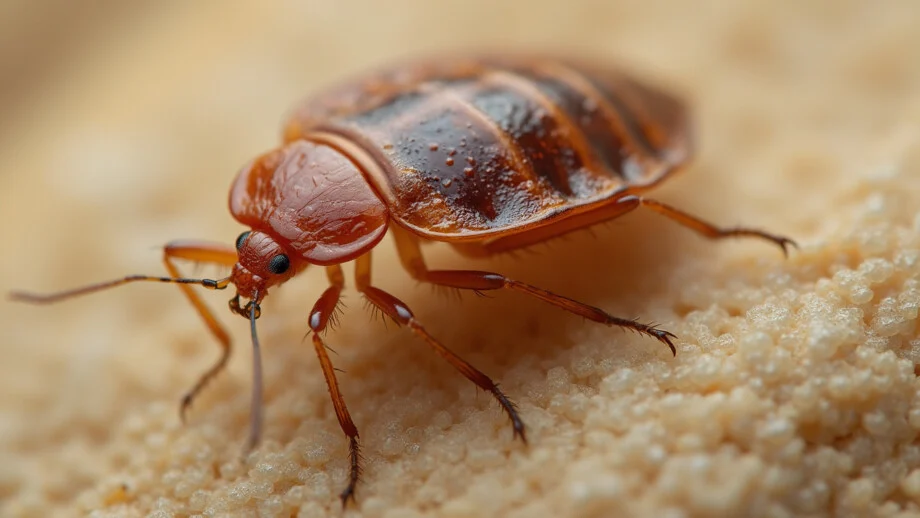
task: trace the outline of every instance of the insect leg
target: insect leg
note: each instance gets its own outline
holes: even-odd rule
[[[782,248],[784,255],[788,255],[788,246],[797,247],[796,243],[788,238],[749,228],[739,227],[721,228],[692,215],[656,200],[639,197],[640,204],[708,238],[717,239],[733,237],[753,237],[765,239],[774,243]]]
[[[229,335],[200,297],[189,285],[179,284],[180,288],[194,308],[201,317],[212,334],[218,341],[222,349],[221,356],[199,379],[191,389],[183,397],[180,408],[180,416],[184,422],[187,411],[195,398],[209,381],[225,368],[231,353],[231,340]],[[219,264],[232,267],[237,261],[237,251],[232,247],[221,244],[196,241],[175,241],[167,244],[164,248],[164,264],[170,275],[174,277],[180,277],[180,272],[173,260],[182,259],[194,261]]]
[[[512,423],[514,436],[519,437],[526,443],[525,426],[518,414],[515,406],[500,389],[494,381],[449,349],[429,333],[416,318],[406,304],[388,293],[378,288],[371,286],[371,257],[368,253],[356,259],[356,281],[357,289],[374,305],[399,324],[408,326],[415,334],[421,338],[437,353],[468,379],[474,383],[480,388],[492,394],[509,417]]]
[[[344,276],[340,265],[327,266],[327,274],[330,285],[316,302],[309,315],[309,325],[312,331],[312,339],[330,394],[336,415],[341,428],[349,440],[350,464],[350,471],[349,482],[346,488],[340,495],[344,507],[349,499],[354,499],[355,488],[360,478],[360,453],[358,439],[358,431],[349,413],[344,399],[339,388],[333,365],[326,350],[326,346],[320,335],[326,328],[336,309],[344,284]]]
[[[412,276],[421,281],[449,287],[479,291],[502,289],[508,289],[522,292],[585,318],[610,326],[617,326],[633,330],[653,337],[666,344],[676,356],[676,349],[671,339],[677,337],[671,333],[640,322],[613,316],[600,309],[531,285],[510,279],[500,274],[480,271],[440,270],[428,270],[420,250],[417,239],[406,231],[393,225],[391,228],[402,263]]]

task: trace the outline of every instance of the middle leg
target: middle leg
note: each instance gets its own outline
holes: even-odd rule
[[[356,260],[356,287],[367,299],[372,304],[400,325],[405,325],[426,342],[432,349],[452,366],[481,389],[490,393],[498,402],[512,422],[514,437],[520,437],[526,444],[525,427],[518,414],[516,407],[500,389],[497,383],[448,348],[430,334],[416,318],[407,305],[395,297],[384,291],[371,285],[371,254],[367,253]]]
[[[676,349],[672,341],[676,336],[655,326],[641,323],[637,321],[614,316],[600,309],[534,286],[508,278],[500,274],[481,271],[449,270],[429,270],[425,263],[416,237],[398,226],[392,224],[391,231],[395,240],[401,262],[406,270],[417,280],[454,288],[478,291],[505,289],[522,292],[572,313],[602,324],[630,329],[655,338],[669,347],[673,355],[676,355]]]

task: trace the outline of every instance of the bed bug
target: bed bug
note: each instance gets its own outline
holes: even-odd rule
[[[388,232],[392,234],[403,266],[418,281],[464,290],[512,289],[599,323],[630,329],[658,340],[676,354],[673,333],[634,320],[617,317],[597,308],[490,271],[429,270],[420,251],[420,243],[446,242],[467,256],[480,257],[518,249],[646,207],[709,238],[746,236],[767,239],[786,251],[792,240],[750,228],[722,228],[643,195],[687,163],[692,150],[686,110],[680,101],[615,69],[555,58],[479,56],[409,62],[387,67],[313,97],[295,109],[284,127],[283,145],[244,166],[230,187],[229,211],[246,229],[232,246],[200,242],[171,242],[164,247],[164,263],[170,277],[133,276],[50,295],[13,294],[20,301],[48,303],[136,281],[177,283],[222,347],[221,356],[181,400],[182,417],[203,386],[226,367],[232,340],[191,286],[196,284],[212,289],[237,288],[229,309],[249,320],[254,353],[252,406],[248,447],[258,444],[262,426],[261,363],[256,325],[262,301],[272,287],[282,284],[312,264],[325,267],[329,283],[306,319],[340,426],[349,441],[350,477],[341,497],[343,504],[353,498],[360,471],[358,430],[350,416],[321,334],[330,323],[345,284],[341,263],[354,261],[356,289],[385,315],[408,328],[463,375],[496,399],[511,421],[514,436],[525,440],[525,426],[514,405],[491,378],[450,350],[424,327],[405,303],[374,285],[371,275],[371,252]],[[233,269],[229,276],[219,280],[183,278],[174,262],[178,259],[220,264]]]

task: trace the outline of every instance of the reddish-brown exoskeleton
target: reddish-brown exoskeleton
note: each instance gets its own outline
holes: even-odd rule
[[[232,283],[238,292],[230,301],[231,310],[250,320],[255,358],[249,447],[257,445],[261,429],[261,368],[255,324],[260,303],[272,287],[285,282],[310,265],[325,266],[330,284],[310,311],[308,323],[339,422],[350,443],[351,477],[341,496],[343,503],[353,497],[359,474],[358,431],[349,414],[320,333],[327,327],[345,284],[341,263],[356,261],[356,288],[388,317],[409,328],[467,378],[494,396],[511,420],[515,436],[525,439],[525,427],[514,406],[491,379],[433,337],[404,303],[371,283],[371,251],[390,230],[404,267],[416,280],[459,289],[519,291],[601,324],[632,329],[661,341],[674,353],[673,334],[491,272],[428,270],[419,249],[420,242],[444,241],[470,256],[483,256],[517,249],[646,207],[710,238],[748,236],[766,239],[785,249],[792,240],[749,228],[721,228],[642,195],[688,161],[691,149],[685,112],[680,102],[619,72],[558,59],[479,57],[416,62],[386,69],[317,96],[297,109],[286,125],[284,144],[247,165],[236,178],[230,193],[230,211],[237,220],[252,229],[240,234],[235,247],[197,242],[176,242],[165,246],[164,262],[170,277],[134,276],[51,295],[13,294],[19,300],[44,304],[134,281],[177,282],[223,348],[223,354],[182,399],[182,415],[204,385],[225,367],[232,346],[228,335],[190,285],[222,290]],[[228,279],[182,279],[174,262],[176,258],[232,266]]]

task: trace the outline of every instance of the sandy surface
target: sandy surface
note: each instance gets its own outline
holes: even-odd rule
[[[469,46],[566,49],[616,62],[685,96],[696,114],[700,151],[694,166],[662,188],[656,196],[719,222],[760,226],[798,238],[803,248],[786,260],[772,246],[755,242],[709,243],[650,214],[637,214],[542,249],[536,256],[469,263],[441,246],[429,250],[429,263],[445,267],[492,268],[621,314],[657,321],[680,337],[676,359],[654,341],[580,320],[512,293],[458,302],[417,286],[399,269],[388,241],[375,256],[378,282],[411,304],[433,332],[504,386],[529,426],[529,447],[513,440],[505,415],[407,332],[372,322],[352,290],[342,328],[329,336],[344,393],[363,438],[367,469],[356,503],[343,516],[920,516],[920,400],[914,365],[920,362],[920,10],[915,2],[768,2],[524,2],[395,0],[390,2],[282,2],[269,9],[250,2],[164,2],[87,21],[51,52],[29,44],[49,36],[41,16],[4,17],[5,37],[36,53],[31,71],[5,93],[0,131],[0,220],[4,221],[0,288],[58,289],[130,273],[161,273],[158,246],[174,238],[205,238],[231,242],[240,231],[225,209],[229,180],[244,162],[276,144],[284,112],[305,94],[350,73],[408,54]],[[218,351],[178,291],[167,286],[134,286],[55,307],[35,308],[0,301],[0,516],[342,516],[336,496],[345,483],[347,445],[336,422],[315,355],[303,338],[308,310],[326,282],[317,269],[272,294],[260,323],[266,363],[266,440],[260,449],[242,461],[250,388],[247,323],[225,312],[225,293],[207,296],[239,344],[230,367],[198,400],[185,427],[177,417],[178,399]],[[77,15],[49,7],[45,17]]]

